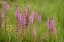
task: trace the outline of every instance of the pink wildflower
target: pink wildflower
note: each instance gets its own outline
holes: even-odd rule
[[[56,34],[56,29],[54,19],[53,17],[51,20],[47,19],[47,27],[49,31],[54,33],[55,36]]]
[[[9,6],[7,2],[5,2],[4,7],[5,11],[7,12],[9,8]]]
[[[51,25],[52,29],[53,27],[53,32],[56,36],[56,30],[54,18],[52,16]]]
[[[16,27],[16,31],[17,33],[20,27],[20,24],[21,16],[20,12],[18,8],[18,6],[16,6],[16,21],[17,25],[16,23],[17,29]]]
[[[31,27],[32,26],[34,19],[34,11],[32,11],[32,13],[29,18],[30,22]]]

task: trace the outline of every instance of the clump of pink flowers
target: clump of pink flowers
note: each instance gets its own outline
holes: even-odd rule
[[[35,23],[34,18],[36,20],[36,23],[38,23],[38,26],[39,26],[39,23],[41,23],[41,14],[38,12],[33,10],[30,12],[30,4],[29,5],[27,5],[27,7],[24,8],[23,10],[24,10],[24,14],[21,13],[20,9],[18,8],[17,4],[15,8],[15,18],[16,18],[16,31],[15,31],[16,32],[16,37],[19,33],[21,34],[23,40],[24,39],[23,37],[25,37],[25,38],[27,37],[28,38],[27,36],[29,36],[30,37],[30,39],[34,40],[34,42],[37,40],[38,41],[36,36],[37,36],[37,29],[36,28],[33,29],[33,27],[32,26],[34,26],[33,24]],[[49,19],[47,17],[46,26],[47,26],[47,30],[49,31],[47,33],[45,33],[41,36],[41,38],[38,39],[42,40],[41,38],[42,38],[42,36],[44,36],[43,39],[45,39],[45,36],[47,37],[48,34],[47,33],[51,34],[50,38],[51,37],[50,39],[53,38],[53,37],[56,36],[57,31],[56,31],[55,20],[53,16],[51,19]],[[7,2],[4,3],[4,9],[5,11],[4,12],[6,13],[4,15],[6,16],[4,18],[5,21],[4,22],[5,22],[5,32],[8,25],[7,24],[8,24],[8,21],[7,20],[8,20],[8,9],[9,9],[9,4]],[[0,28],[3,23],[2,23],[2,12],[0,12]],[[25,35],[27,33],[27,36]],[[33,38],[31,38],[33,36]],[[54,34],[52,35],[52,34]],[[53,36],[53,35],[55,35]],[[36,38],[34,39],[34,38]],[[20,40],[22,40],[20,39]],[[21,32],[21,33],[20,33]],[[10,36],[11,37],[11,36]],[[20,37],[20,36],[19,36]],[[25,36],[26,36],[26,37]],[[52,37],[53,36],[53,37]],[[42,41],[41,42],[42,42]]]
[[[50,33],[54,33],[55,36],[56,34],[56,29],[54,17],[53,16],[51,20],[47,19],[47,27]]]
[[[25,31],[28,26],[29,24],[30,26],[31,31],[32,30],[32,26],[34,22],[34,17],[36,17],[36,20],[39,22],[41,22],[41,15],[37,13],[39,12],[36,13],[35,10],[34,12],[33,10],[31,15],[29,11],[30,11],[30,5],[29,5],[25,8],[24,9],[24,15],[21,13],[17,5],[16,8],[16,23],[17,23],[16,27],[17,25],[16,32],[20,31],[19,30],[19,28],[23,27],[22,28],[22,35],[26,34],[25,33]],[[20,26],[21,26],[22,27],[20,27]]]
[[[17,22],[16,27],[16,34],[18,32],[21,27],[21,33],[22,37],[24,37],[26,32],[25,31],[27,30],[28,26],[30,27],[28,35],[29,33],[29,36],[32,32],[34,38],[36,38],[37,33],[36,28],[32,29],[32,25],[34,24],[34,19],[36,19],[37,23],[40,23],[41,21],[41,17],[40,13],[36,11],[32,11],[31,15],[29,11],[30,9],[30,5],[27,6],[29,7],[24,8],[24,15],[22,14],[17,5],[16,8],[16,24]],[[52,32],[55,36],[56,34],[56,29],[54,17],[50,18],[52,19],[47,19],[47,28],[50,34],[51,33],[52,35]]]
[[[19,30],[20,26],[22,26],[22,35],[24,35],[24,30],[26,27],[26,21],[25,16],[23,16],[18,7],[17,5],[16,8],[16,22],[17,20],[16,24],[17,23],[16,27],[17,25],[16,32],[20,31]]]

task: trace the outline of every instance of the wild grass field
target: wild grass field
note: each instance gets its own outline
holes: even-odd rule
[[[0,42],[64,42],[64,0],[0,0]],[[26,18],[23,18],[27,15],[25,14],[28,14]]]

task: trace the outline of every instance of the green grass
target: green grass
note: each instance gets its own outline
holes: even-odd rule
[[[57,31],[56,40],[55,38],[56,41],[55,42],[64,42],[64,0],[20,0],[14,1],[12,2],[8,0],[8,4],[9,3],[11,8],[9,9],[8,16],[8,25],[12,25],[8,28],[12,28],[13,30],[12,31],[8,33],[9,32],[4,33],[4,31],[2,28],[0,31],[0,36],[1,34],[0,38],[0,42],[21,42],[22,41],[22,37],[20,38],[21,37],[17,37],[19,38],[15,37],[14,32],[15,34],[15,27],[16,23],[15,16],[15,5],[18,5],[19,8],[22,13],[24,13],[23,9],[25,9],[23,8],[29,4],[30,4],[30,13],[31,15],[31,11],[34,10],[38,11],[41,15],[42,16],[42,20],[40,24],[36,24],[36,21],[33,26],[33,27],[37,28],[37,36],[38,40],[39,38],[42,34],[47,32],[46,22],[46,18],[49,18],[54,17],[55,19],[55,23]],[[48,37],[47,37],[42,41],[46,42],[49,42]],[[30,42],[30,39],[26,38],[24,38],[29,40],[26,42]],[[51,41],[54,42],[53,40]],[[12,23],[13,21],[13,25]],[[1,31],[2,29],[3,31]],[[0,2],[1,2],[1,1],[0,0]],[[4,36],[4,37],[3,38],[3,36]],[[25,41],[25,40],[24,39],[24,41]]]

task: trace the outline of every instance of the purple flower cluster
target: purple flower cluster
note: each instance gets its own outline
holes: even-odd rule
[[[17,23],[16,27],[17,25],[16,32],[18,32],[21,25],[22,29],[22,37],[24,34],[26,29],[24,29],[28,27],[28,24],[30,24],[30,30],[32,30],[32,26],[34,22],[34,18],[36,17],[37,22],[41,22],[41,15],[36,11],[32,11],[32,15],[31,13],[29,16],[30,6],[29,4],[28,6],[24,8],[24,14],[23,16],[19,9],[17,5],[16,8],[16,22],[17,20],[16,24]],[[36,29],[33,30],[33,35],[36,36]]]
[[[22,35],[24,35],[24,33],[26,26],[26,19],[24,14],[23,16],[19,9],[17,5],[16,8],[16,19],[17,23],[16,21],[17,25],[16,31],[18,32],[18,31],[21,25],[22,29]]]
[[[51,20],[47,19],[47,27],[49,31],[49,32],[53,32],[55,36],[56,34],[56,30],[54,18],[53,16]]]

